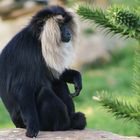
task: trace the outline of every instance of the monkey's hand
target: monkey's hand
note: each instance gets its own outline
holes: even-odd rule
[[[73,78],[73,83],[75,88],[75,92],[72,94],[70,95],[73,97],[78,96],[79,95],[81,90],[82,90],[82,81],[81,74],[78,72],[76,72],[74,77]]]
[[[70,95],[73,97],[78,96],[79,95],[81,90],[82,90],[82,78],[80,72],[79,72],[75,70],[65,70],[63,74],[61,75],[61,79],[66,82],[74,84],[75,90],[75,92]]]

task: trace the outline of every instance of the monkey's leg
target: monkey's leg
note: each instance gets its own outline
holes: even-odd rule
[[[80,112],[75,113],[75,109],[73,101],[71,95],[70,97],[70,93],[67,85],[64,81],[58,80],[59,81],[55,81],[53,84],[53,89],[58,97],[62,100],[67,107],[68,112],[71,120],[71,129],[84,129],[86,125],[86,119],[84,114]]]
[[[15,100],[14,100],[13,96],[10,96],[13,94],[10,94],[6,96],[3,96],[6,95],[6,92],[5,95],[4,93],[2,97],[1,95],[1,98],[5,106],[9,113],[12,120],[14,124],[17,128],[25,128],[25,126],[21,117],[20,111],[18,105],[17,105]]]
[[[19,109],[14,108],[11,114],[11,118],[13,122],[17,128],[26,128],[26,127],[23,121],[21,116],[20,111]]]
[[[62,100],[67,107],[69,115],[71,116],[75,113],[75,109],[74,104],[72,100],[72,97],[70,96],[70,92],[67,85],[64,81],[59,80],[55,80],[57,81],[53,82],[53,90],[58,97]]]
[[[65,105],[55,94],[52,90],[47,88],[48,87],[43,87],[40,92],[37,101],[38,115],[39,113],[40,129],[43,131],[47,131],[45,130],[53,131],[68,130],[70,127],[70,119],[68,114],[67,109]]]
[[[30,86],[26,86],[25,84],[23,85],[17,85],[15,86],[16,90],[15,89],[14,95],[16,98],[17,103],[19,106],[20,111],[23,121],[26,126],[27,132],[26,131],[26,136],[31,137],[36,137],[39,131],[39,123],[37,111],[36,106],[34,95],[34,91]]]

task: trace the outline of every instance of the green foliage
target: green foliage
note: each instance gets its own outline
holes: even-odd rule
[[[123,33],[127,33],[129,37],[140,38],[140,18],[134,9],[131,9],[131,11],[128,7],[120,6],[113,6],[107,9],[107,17],[110,23],[111,24],[112,24],[116,27],[122,29]]]
[[[87,118],[88,128],[92,128],[92,129],[109,131],[123,135],[136,135],[140,132],[139,131],[135,122],[136,121],[126,121],[119,119],[115,119],[111,113],[107,113],[105,109],[101,107],[99,103],[94,101],[92,97],[99,95],[94,91],[99,91],[100,94],[102,90],[108,91],[108,95],[113,92],[113,96],[110,96],[115,98],[116,95],[119,100],[123,95],[123,99],[128,101],[127,103],[131,102],[135,104],[137,102],[137,98],[133,97],[133,93],[131,93],[131,82],[133,78],[131,75],[132,75],[133,71],[131,67],[133,63],[133,58],[135,54],[134,51],[134,47],[137,43],[134,41],[129,40],[126,46],[113,52],[113,56],[109,63],[106,64],[100,67],[93,64],[91,64],[94,69],[89,68],[88,70],[86,67],[86,71],[83,72],[83,88],[82,92],[78,98],[75,98],[76,102],[76,107],[77,111],[81,111],[85,113]]]
[[[97,9],[92,8],[88,6],[80,6],[78,10],[77,11],[78,14],[84,19],[94,21],[97,25],[97,26],[102,28],[106,28],[108,30],[105,32],[110,33],[110,32],[115,33],[122,33],[123,31],[122,29],[118,27],[117,29],[112,23],[111,25],[108,19],[107,19],[104,13],[104,11],[101,11],[103,10],[97,8]],[[126,35],[126,33],[124,33],[122,34]]]
[[[100,100],[99,100],[101,104],[111,112],[113,112],[114,115],[118,118],[122,118],[131,120],[135,120],[138,121],[139,124],[140,118],[140,106],[134,105],[132,104],[131,106],[131,103],[127,103],[124,101],[120,101],[119,99],[115,98],[114,97],[110,95],[109,97],[107,94],[108,93],[103,92],[100,97]]]
[[[123,25],[130,29],[137,29],[139,26],[139,22],[137,21],[139,21],[137,16],[131,13],[128,12],[130,11],[124,11],[122,10],[121,12],[121,10],[117,12],[116,15],[115,19],[118,24]]]
[[[130,37],[134,38],[138,40],[140,46],[140,20],[139,7],[137,7],[135,11],[132,7],[130,11],[130,8],[122,6],[113,6],[109,7],[106,11],[99,9],[92,8],[88,6],[80,6],[77,12],[81,17],[87,20],[94,21],[94,23],[98,25],[97,26],[105,28],[107,34],[113,33],[114,34],[120,34],[123,36]],[[134,120],[136,121],[139,126],[140,124],[140,99],[136,104],[126,103],[126,101],[121,101],[114,97],[110,95],[106,94],[101,94],[100,99],[99,97],[99,102],[111,112],[118,118],[124,118],[130,120]],[[133,84],[132,82],[134,96],[140,95],[140,49],[139,46],[136,52],[134,70],[134,79]]]
[[[104,11],[98,8],[92,8],[89,6],[85,6],[81,5],[77,11],[78,14],[84,19],[93,21],[98,25],[96,26],[102,27],[106,29],[106,33],[112,33],[117,34],[119,33],[128,37],[140,38],[140,17],[137,15],[133,13],[128,10],[130,8],[125,9],[121,6],[119,7],[116,6],[108,8],[106,11]]]

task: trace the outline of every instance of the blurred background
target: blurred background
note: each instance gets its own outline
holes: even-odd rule
[[[109,131],[120,134],[125,135],[137,135],[139,130],[136,125],[133,121],[125,122],[125,124],[123,120],[118,120],[113,117],[113,115],[108,113],[94,98],[98,91],[102,91],[104,90],[109,92],[115,94],[114,96],[120,96],[130,101],[131,95],[131,84],[133,72],[134,54],[134,49],[137,44],[136,40],[125,40],[118,37],[117,36],[113,37],[106,36],[101,30],[96,28],[94,24],[86,21],[82,21],[78,16],[79,33],[78,40],[76,48],[76,57],[72,66],[74,68],[82,72],[83,80],[83,89],[80,95],[74,99],[77,111],[81,111],[85,113],[87,118],[87,127],[97,130],[102,130]],[[0,51],[15,34],[21,29],[26,26],[33,15],[39,10],[47,5],[58,4],[71,8],[76,9],[76,6],[81,3],[89,3],[95,7],[99,7],[104,9],[113,4],[124,4],[128,5],[135,6],[135,2],[128,0],[0,0]],[[9,116],[0,99],[0,128],[15,128]],[[71,92],[74,86],[70,85]]]

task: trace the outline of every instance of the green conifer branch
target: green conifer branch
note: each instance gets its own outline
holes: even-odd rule
[[[106,29],[106,33],[121,34],[122,36],[131,37],[132,37],[138,40],[140,45],[140,6],[139,5],[136,9],[136,11],[127,7],[119,6],[112,6],[105,11],[103,11],[100,9],[96,8],[92,8],[88,6],[79,6],[77,13],[84,19],[92,21],[98,26]],[[140,125],[140,102],[138,102],[137,106],[132,104],[121,101],[116,98],[112,98],[112,95],[111,97],[107,94],[102,94],[102,96],[100,98],[100,103],[116,116],[118,118],[123,118],[132,120],[136,120]],[[138,94],[139,96],[140,94],[140,46],[139,46],[137,50],[136,51],[135,63],[134,68],[134,75],[133,90],[135,94],[134,95]]]
[[[107,31],[108,33],[113,32],[114,34],[117,33],[122,33],[123,31],[122,29],[118,28],[117,28],[111,24],[110,24],[103,11],[102,10],[97,8],[97,9],[92,8],[88,6],[80,6],[78,10],[77,9],[77,13],[81,16],[81,18],[88,20],[90,20],[96,23],[97,26],[105,28],[109,31]]]
[[[140,39],[140,18],[136,11],[132,8],[131,7],[131,11],[129,7],[119,6],[118,6],[114,5],[116,6],[112,6],[107,9],[107,13],[106,17],[107,17],[110,23],[117,27],[122,29],[124,33],[125,32],[127,31],[129,37],[134,37],[132,38]]]
[[[140,107],[129,103],[129,104],[124,101],[121,101],[116,98],[112,98],[114,97],[110,95],[110,96],[106,94],[108,93],[102,93],[104,94],[101,94],[99,102],[107,109],[108,109],[108,111],[113,113],[115,117],[119,118],[123,118],[129,120],[127,119],[131,120],[135,120],[139,122],[140,124]]]
[[[94,21],[97,25],[98,26],[102,27],[106,29],[107,29],[106,33],[122,34],[124,36],[136,38],[140,39],[140,19],[138,15],[134,13],[129,11],[129,7],[127,10],[121,7],[116,7],[116,6],[109,8],[105,11],[100,10],[102,9],[96,8],[91,8],[90,6],[86,6],[80,5],[77,11],[77,13],[84,19]],[[130,29],[131,27],[131,31]]]

